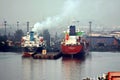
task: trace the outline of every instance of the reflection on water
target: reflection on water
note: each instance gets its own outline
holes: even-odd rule
[[[23,69],[23,80],[79,80],[81,79],[80,74],[81,74],[81,70],[80,68],[82,60],[78,59],[63,58],[56,60],[36,60],[35,58],[35,60],[31,58],[24,58],[22,59]]]
[[[22,80],[22,74],[21,76],[22,72],[21,69],[22,71],[21,66],[22,68],[21,60],[21,56],[19,54],[13,53],[9,53],[11,52],[7,53],[8,52],[5,53],[0,52],[0,80]]]
[[[36,60],[35,58],[35,60],[31,58],[24,58],[22,59],[23,67],[23,79],[26,80],[62,80],[62,76],[61,73],[62,75],[61,70],[62,66],[61,65],[61,60]]]
[[[82,68],[81,64],[83,60],[79,59],[72,59],[68,58],[64,58],[62,59],[63,73],[62,73],[64,76],[64,80],[80,80],[81,78],[81,73],[82,75],[81,70],[81,66]]]
[[[13,53],[0,53],[0,80],[82,80],[82,79],[87,77],[96,78],[104,73],[108,72],[109,71],[120,71],[120,63],[119,65],[120,59],[120,53],[118,52],[92,52],[91,54],[86,56],[86,57],[81,60],[82,59],[74,59],[66,58],[62,58],[55,60],[43,60],[28,58],[23,58],[22,59],[21,54]]]

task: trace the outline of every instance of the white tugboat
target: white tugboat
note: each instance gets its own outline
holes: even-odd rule
[[[22,37],[21,42],[21,46],[23,49],[23,55],[21,56],[25,57],[29,57],[33,54],[37,52],[38,53],[42,53],[42,49],[43,51],[46,47],[45,42],[42,36],[38,36],[38,34],[33,31],[29,31],[31,32],[27,32],[27,35]]]

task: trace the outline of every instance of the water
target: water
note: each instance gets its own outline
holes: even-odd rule
[[[29,58],[22,58],[20,53],[16,53],[8,52],[6,53],[0,52],[0,80],[82,80],[83,78],[90,77],[94,79],[96,79],[99,75],[100,77],[103,73],[107,73],[109,71],[120,71],[120,52],[91,52],[87,57],[86,55],[85,59],[80,60],[76,59],[68,59],[62,58],[55,60],[41,60]]]

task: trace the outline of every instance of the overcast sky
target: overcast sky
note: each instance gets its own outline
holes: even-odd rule
[[[47,28],[52,26],[56,27],[61,27],[61,28],[66,26],[66,24],[70,24],[72,20],[78,20],[80,25],[88,25],[88,22],[91,21],[93,22],[94,27],[98,25],[101,26],[108,27],[112,28],[111,27],[115,26],[120,27],[120,0],[0,0],[0,24],[2,24],[5,19],[9,24],[16,24],[17,20],[18,21],[21,23],[26,23],[28,20],[31,24],[29,25],[33,26],[34,24],[38,24],[37,27],[41,26],[44,27],[46,26]]]

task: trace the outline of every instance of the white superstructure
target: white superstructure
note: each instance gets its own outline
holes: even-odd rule
[[[39,47],[43,45],[45,45],[45,43],[43,39],[43,37],[38,36],[35,32],[31,31],[27,33],[27,35],[22,37],[21,44],[22,47]]]

